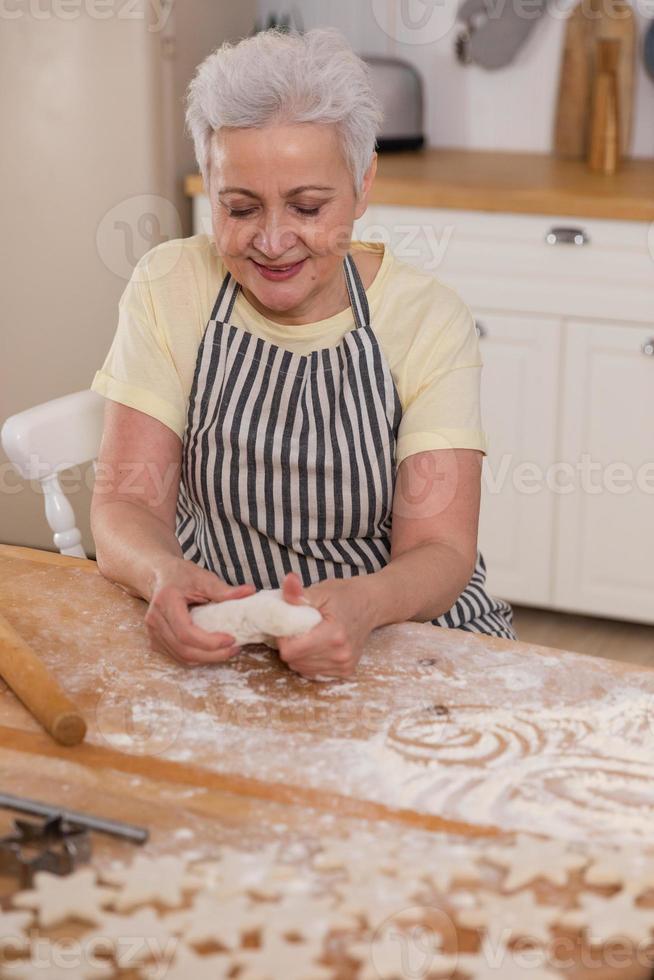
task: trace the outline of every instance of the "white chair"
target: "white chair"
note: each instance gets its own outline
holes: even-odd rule
[[[91,460],[95,461],[101,443],[105,398],[90,390],[83,390],[41,404],[12,416],[6,420],[0,432],[2,446],[10,461],[24,479],[39,481],[43,489],[47,521],[54,533],[54,542],[61,554],[82,557],[87,557],[81,545],[82,535],[76,524],[74,511],[59,482],[58,473]]]

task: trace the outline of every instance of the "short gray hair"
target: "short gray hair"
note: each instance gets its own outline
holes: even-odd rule
[[[356,195],[360,193],[365,173],[371,162],[383,116],[382,107],[372,87],[369,67],[352,49],[340,30],[331,27],[312,29],[303,34],[271,28],[234,43],[225,42],[198,66],[187,92],[186,125],[194,143],[196,159],[208,190],[211,136],[222,127],[257,128],[273,122],[298,123],[336,123],[343,154],[352,175]]]

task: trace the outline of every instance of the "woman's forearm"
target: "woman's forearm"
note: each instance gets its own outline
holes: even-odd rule
[[[157,576],[166,564],[184,559],[175,532],[146,507],[133,502],[117,500],[103,503],[92,509],[92,529],[96,547],[96,558],[101,574],[125,588],[129,593],[150,601]]]
[[[455,549],[443,543],[434,542],[418,546],[393,559],[381,570],[357,580],[360,585],[365,585],[373,610],[374,628],[392,623],[408,621],[426,622],[435,618],[450,608],[468,583],[474,566]],[[110,501],[94,507],[92,513],[92,528],[96,546],[96,558],[100,572],[130,593],[150,601],[157,577],[168,564],[184,559],[175,532],[146,507],[127,501]]]
[[[445,543],[434,542],[424,544],[407,551],[392,560],[380,571],[367,576],[363,579],[369,587],[374,611],[375,627],[407,621],[428,622],[450,609],[469,581],[474,568],[474,558],[472,563],[456,550]]]

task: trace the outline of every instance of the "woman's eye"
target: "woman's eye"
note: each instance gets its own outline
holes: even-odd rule
[[[320,206],[317,206],[309,208],[299,206],[295,206],[296,211],[303,216],[314,217],[318,215],[320,211]],[[236,210],[234,209],[228,209],[229,217],[236,218],[244,218],[254,213],[255,208]]]

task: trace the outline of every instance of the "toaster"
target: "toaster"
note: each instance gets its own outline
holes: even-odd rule
[[[378,137],[377,148],[380,152],[420,149],[424,144],[424,105],[422,77],[416,68],[407,61],[391,57],[361,55],[362,59],[367,63],[370,69],[373,87],[382,104],[384,112],[384,119],[381,132]]]

